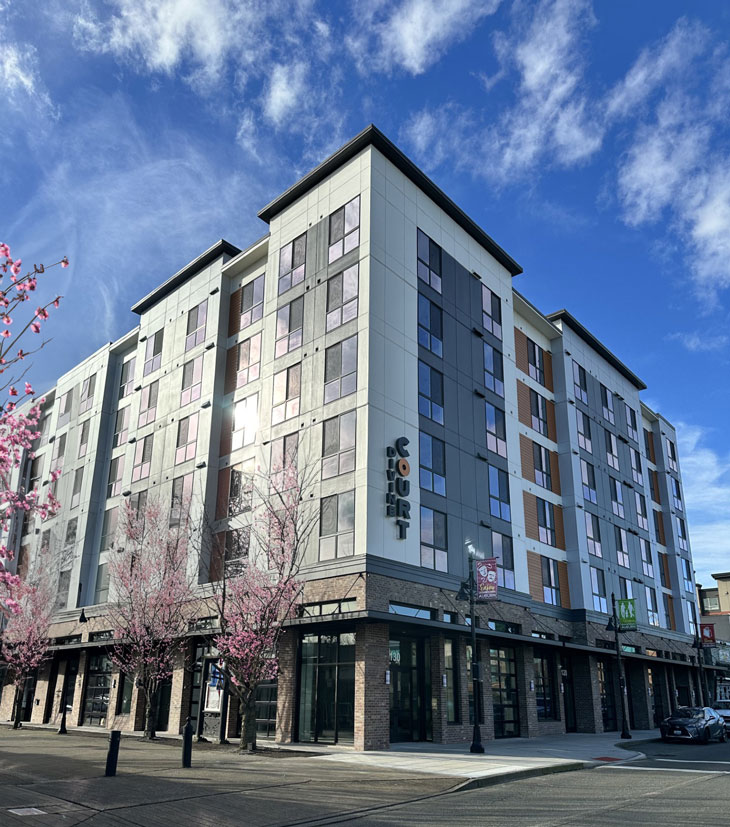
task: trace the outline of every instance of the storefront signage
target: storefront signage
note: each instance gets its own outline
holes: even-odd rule
[[[700,632],[701,640],[703,644],[715,644],[716,640],[715,635],[715,628],[714,624],[700,624]]]
[[[498,595],[497,558],[491,558],[483,560],[476,560],[476,581],[477,585],[476,600],[483,600],[496,599]]]
[[[409,455],[407,448],[409,441],[406,437],[399,437],[393,446],[388,446],[386,450],[387,463],[386,478],[387,476],[386,516],[395,518],[396,525],[398,530],[398,539],[406,539],[410,521],[410,504],[407,498],[410,493],[410,482],[407,478],[410,473],[410,465],[407,459]]]
[[[617,611],[619,624],[622,631],[633,631],[637,629],[636,606],[635,598],[617,599]]]

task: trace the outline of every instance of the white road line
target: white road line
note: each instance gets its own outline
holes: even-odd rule
[[[661,761],[666,762],[677,762],[695,764],[715,764],[730,765],[730,761],[696,760],[675,759],[661,758],[652,758],[651,760]]]
[[[699,774],[721,774],[730,775],[730,771],[721,771],[711,770],[662,768],[648,767],[626,766],[604,765],[596,768],[599,769],[624,770],[643,771],[672,772],[694,773]]]

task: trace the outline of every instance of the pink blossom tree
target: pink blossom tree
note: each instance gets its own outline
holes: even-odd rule
[[[169,510],[162,508],[158,498],[150,498],[139,513],[129,503],[125,506],[120,522],[116,549],[109,562],[110,601],[107,612],[117,641],[112,649],[112,660],[119,669],[134,679],[145,700],[145,738],[155,739],[156,701],[160,684],[171,676],[176,658],[185,646],[197,575],[189,566],[190,526],[187,508],[181,508],[178,523],[171,528]]]
[[[241,719],[241,734],[239,746],[240,751],[256,750],[255,695],[257,686],[263,681],[276,677],[278,670],[277,652],[285,621],[295,615],[303,586],[298,574],[302,556],[316,521],[313,507],[302,494],[308,488],[307,473],[298,474],[295,461],[291,459],[284,467],[251,483],[257,505],[251,525],[246,531],[248,539],[246,553],[240,556],[233,555],[219,544],[214,550],[220,562],[212,571],[213,597],[219,616],[220,633],[214,637],[214,644],[219,653],[229,689],[238,702]]]
[[[27,411],[16,411],[17,399],[22,395],[18,387],[27,371],[19,370],[20,364],[43,347],[45,342],[30,350],[23,350],[20,339],[27,333],[40,334],[42,326],[49,317],[49,308],[59,306],[60,296],[42,306],[37,307],[29,319],[13,327],[22,305],[30,300],[38,285],[38,278],[53,266],[68,267],[66,256],[51,266],[35,265],[22,276],[22,259],[13,259],[9,246],[0,242],[0,378],[0,399],[7,391],[7,397],[0,405],[0,535],[7,534],[14,516],[19,513],[38,513],[43,520],[58,509],[58,503],[50,491],[44,502],[40,501],[38,491],[19,486],[15,481],[26,457],[33,457],[32,449],[34,440],[39,436],[38,427],[44,398],[33,404]],[[19,578],[7,570],[5,563],[13,558],[13,550],[0,542],[0,619],[10,613],[20,613],[24,610],[19,598],[27,599],[29,595],[21,590]],[[34,392],[30,383],[25,381],[22,396],[33,396]],[[56,479],[59,472],[53,472],[52,479]],[[2,283],[7,274],[8,283]]]

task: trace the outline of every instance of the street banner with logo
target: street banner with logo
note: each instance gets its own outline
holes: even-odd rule
[[[618,619],[621,630],[626,631],[632,631],[637,629],[636,606],[635,598],[617,599],[617,609]]]
[[[476,561],[476,584],[477,582],[476,597],[477,600],[487,600],[497,598],[498,594],[497,558],[490,558]]]
[[[715,635],[715,628],[714,624],[700,624],[700,634],[701,640],[703,644],[715,644],[716,640]]]

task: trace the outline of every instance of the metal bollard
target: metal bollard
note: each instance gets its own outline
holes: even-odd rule
[[[121,731],[117,730],[113,730],[110,732],[108,753],[107,755],[105,775],[107,777],[111,777],[116,775],[118,757],[121,735]]]
[[[193,732],[193,728],[190,717],[188,715],[185,727],[183,729],[182,768],[191,768]]]

